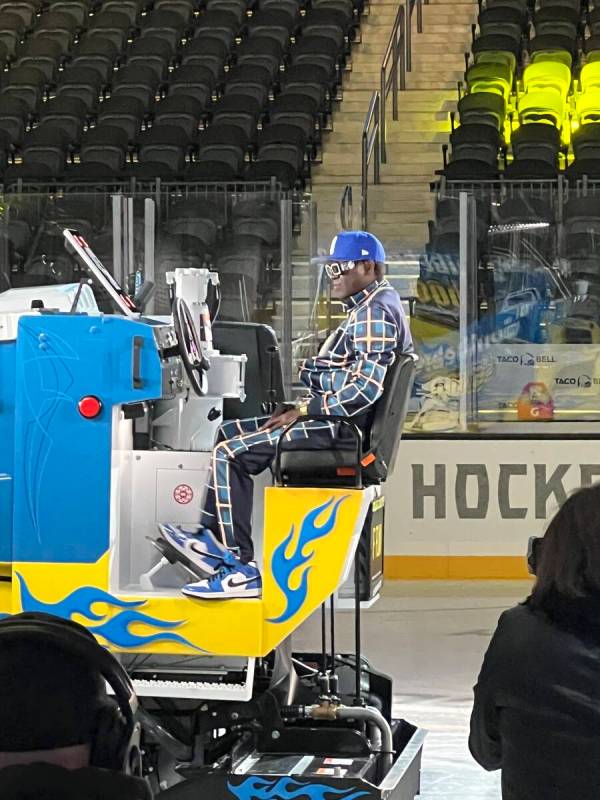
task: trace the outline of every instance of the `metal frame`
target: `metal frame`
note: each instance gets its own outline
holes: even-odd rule
[[[381,156],[380,145],[380,111],[381,101],[379,92],[375,91],[372,95],[368,113],[364,124],[362,136],[362,164],[361,187],[361,218],[363,230],[368,230],[368,201],[369,165],[374,154],[374,175],[373,180],[375,185],[380,184],[380,160]]]
[[[406,0],[399,7],[381,66],[379,90],[373,93],[363,128],[362,141],[361,206],[361,217],[363,230],[368,230],[368,176],[371,159],[375,158],[373,183],[380,184],[380,165],[387,162],[386,139],[387,96],[392,95],[392,119],[397,122],[399,115],[398,92],[406,90],[406,72],[412,70],[412,16],[414,8],[417,7],[417,33],[423,33],[423,16],[422,9],[423,1],[427,4],[430,0]]]

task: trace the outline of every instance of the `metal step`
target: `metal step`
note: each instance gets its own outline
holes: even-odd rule
[[[220,681],[195,681],[189,680],[189,676],[182,672],[181,679],[171,680],[160,677],[160,670],[148,670],[148,678],[135,678],[145,670],[134,670],[133,685],[138,696],[153,697],[165,697],[185,699],[208,700],[232,700],[245,702],[250,700],[252,696],[255,666],[255,659],[249,657],[246,672],[246,678],[244,682],[235,683]],[[173,671],[169,671],[170,676]]]

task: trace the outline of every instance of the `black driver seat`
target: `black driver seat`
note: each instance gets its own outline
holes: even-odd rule
[[[357,488],[384,482],[393,470],[406,416],[413,383],[417,356],[398,350],[394,361],[387,371],[381,396],[374,407],[371,418],[367,418],[360,427],[351,418],[313,417],[302,417],[298,422],[313,419],[335,421],[339,427],[336,446],[328,449],[310,447],[310,440],[303,439],[289,442],[282,436],[279,443],[275,463],[275,478],[278,485],[295,486],[353,486]]]

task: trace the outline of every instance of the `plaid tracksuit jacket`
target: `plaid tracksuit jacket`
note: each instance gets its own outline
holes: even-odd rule
[[[380,397],[386,372],[399,348],[404,352],[412,352],[412,340],[399,296],[387,281],[375,281],[360,292],[344,301],[348,312],[347,317],[324,343],[318,355],[303,362],[299,376],[307,391],[309,414],[332,416],[332,422],[308,422],[299,424],[286,434],[286,439],[310,438],[311,443],[330,446],[336,435],[335,417],[352,417],[357,424],[364,423],[369,409]],[[252,477],[267,468],[274,458],[276,445],[283,432],[283,427],[267,433],[259,430],[267,417],[228,421],[220,427],[213,453],[205,504],[200,523],[209,528],[229,547],[238,549],[243,562],[252,560],[251,520],[253,488]]]

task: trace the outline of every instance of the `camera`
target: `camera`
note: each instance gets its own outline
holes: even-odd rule
[[[527,556],[527,560],[528,570],[530,574],[535,575],[537,574],[537,569],[540,562],[542,547],[543,537],[535,536],[531,536],[528,541]]]

